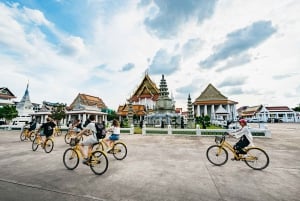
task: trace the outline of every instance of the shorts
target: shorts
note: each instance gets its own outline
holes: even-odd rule
[[[109,140],[114,141],[119,140],[119,134],[111,134],[111,137],[110,135]]]
[[[84,140],[81,144],[85,146],[88,146],[93,144],[98,143],[98,142],[97,138],[93,135],[88,136],[85,140],[84,138]]]

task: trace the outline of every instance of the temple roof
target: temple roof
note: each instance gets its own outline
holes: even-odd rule
[[[133,114],[137,115],[138,116],[144,116],[146,113],[145,109],[146,109],[144,105],[139,104],[135,104],[133,105],[132,106]],[[120,105],[118,108],[117,114],[120,116],[127,116],[128,112],[128,106],[129,108],[128,104],[124,104],[126,105]]]
[[[79,93],[70,106],[70,108],[74,108],[77,105],[96,106],[102,109],[107,107],[101,98],[94,96]]]
[[[209,84],[206,88],[194,102],[193,104],[196,105],[201,105],[218,104],[237,104],[237,102],[233,101],[230,100],[219,91],[211,84]]]
[[[147,98],[151,99],[155,101],[158,99],[159,95],[159,90],[156,85],[150,78],[148,74],[149,73],[146,73],[142,81],[138,87],[130,98],[130,100],[135,102],[139,100],[139,98]]]
[[[0,90],[0,99],[12,99],[16,98],[15,96],[9,89],[5,87],[1,87]]]

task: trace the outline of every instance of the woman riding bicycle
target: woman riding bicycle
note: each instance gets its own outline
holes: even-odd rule
[[[254,146],[253,142],[253,138],[251,133],[247,125],[247,121],[245,119],[241,119],[240,118],[239,123],[241,126],[241,128],[236,131],[229,133],[227,133],[231,136],[236,137],[234,138],[239,138],[239,141],[234,145],[234,149],[235,149],[237,154],[246,154],[246,152],[242,149],[249,145]]]

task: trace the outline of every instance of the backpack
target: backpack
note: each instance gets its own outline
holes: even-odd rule
[[[97,139],[101,139],[105,138],[106,134],[105,129],[102,123],[97,123],[99,122],[95,123],[96,131],[96,135]]]

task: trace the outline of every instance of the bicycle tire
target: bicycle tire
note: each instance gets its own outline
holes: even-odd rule
[[[69,170],[73,170],[78,166],[79,162],[79,156],[77,152],[72,148],[67,148],[69,149],[66,149],[63,155],[63,162],[65,167]],[[72,162],[72,164],[69,163]]]
[[[104,147],[102,143],[100,142],[96,143],[95,142],[92,146],[92,151],[99,151],[97,150],[101,151],[104,151]]]
[[[36,136],[36,135],[33,131],[30,135],[30,141],[33,142]]]
[[[66,144],[70,144],[71,136],[69,132],[67,134],[66,132],[64,139]]]
[[[20,134],[20,140],[23,141],[26,139],[25,132],[26,131],[22,131]]]
[[[54,141],[51,139],[46,139],[45,143],[44,144],[44,151],[47,153],[49,153],[53,150],[54,146]]]
[[[106,155],[103,151],[93,151],[89,159],[89,162],[90,168],[94,173],[94,174],[98,175],[102,175],[103,174],[107,171],[108,167],[108,159]]]
[[[220,166],[225,164],[228,160],[228,153],[226,149],[218,145],[212,145],[207,149],[206,156],[208,160],[208,161],[217,166]],[[221,153],[218,153],[219,152]]]
[[[246,150],[247,154],[247,155],[244,161],[249,167],[255,170],[261,170],[267,168],[269,164],[269,157],[267,153],[262,149],[261,148],[253,147],[255,148],[250,148]]]
[[[41,144],[40,143],[39,141],[36,137],[32,143],[32,150],[35,151],[39,148],[37,147]]]
[[[114,158],[118,160],[122,160],[126,158],[125,157],[127,156],[127,148],[125,144],[121,142],[118,142],[114,144],[112,151]]]

